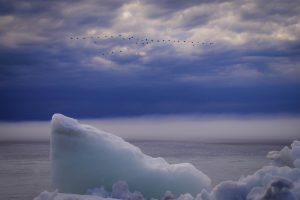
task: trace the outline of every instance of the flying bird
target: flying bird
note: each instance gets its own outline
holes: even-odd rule
[[[110,41],[114,41],[115,42],[111,45],[116,45],[115,41],[116,42],[119,40],[124,40],[124,42],[122,42],[122,45],[126,45],[125,40],[127,41],[127,45],[133,44],[145,46],[151,44],[151,43],[155,44],[155,42],[159,43],[163,45],[169,42],[171,44],[172,42],[174,46],[176,42],[177,44],[178,42],[178,47],[183,47],[185,43],[187,45],[191,44],[194,47],[198,47],[197,45],[209,48],[210,47],[212,47],[216,44],[213,42],[204,42],[198,41],[182,40],[162,39],[153,39],[146,37],[144,37],[144,39],[132,36],[128,36],[120,34],[115,35],[117,36],[111,35],[106,35],[100,36],[102,35],[94,36],[73,36],[68,38],[71,40],[82,40],[91,39],[94,44],[99,44],[102,38],[103,39],[110,39]],[[116,50],[118,51],[112,51],[102,52],[101,55],[104,56],[108,56],[111,54],[115,54],[125,52],[121,50]],[[130,43],[131,40],[133,40],[133,43]]]

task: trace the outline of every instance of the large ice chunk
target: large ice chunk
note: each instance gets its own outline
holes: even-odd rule
[[[90,126],[81,124],[76,120],[60,114],[55,114],[52,118],[51,153],[52,165],[52,175],[54,186],[58,188],[59,192],[85,194],[89,188],[93,188],[103,186],[109,190],[116,181],[126,181],[132,191],[136,190],[139,191],[146,197],[160,198],[168,189],[177,195],[188,193],[195,195],[203,189],[210,190],[211,181],[207,176],[190,164],[186,163],[170,165],[162,158],[154,158],[142,153],[140,149],[125,141],[121,138],[112,134],[104,132]]]

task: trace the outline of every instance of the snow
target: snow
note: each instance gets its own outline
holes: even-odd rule
[[[161,158],[152,158],[144,154],[137,148],[126,142],[122,139],[111,134],[99,131],[92,127],[85,125],[80,125],[76,120],[60,115],[54,115],[52,122],[52,154],[54,181],[60,192],[72,192],[83,193],[84,189],[91,188],[86,190],[88,195],[62,194],[57,192],[43,192],[34,200],[95,200],[110,200],[110,198],[132,200],[141,200],[145,198],[150,199],[151,197],[164,200],[296,200],[300,199],[300,141],[295,141],[291,144],[291,148],[285,147],[280,151],[273,151],[268,153],[267,157],[272,160],[271,165],[263,167],[251,175],[243,177],[236,181],[225,181],[217,185],[211,191],[209,187],[210,183],[209,178],[189,164],[170,165]],[[222,173],[221,166],[220,173]]]
[[[188,163],[175,164],[171,165],[162,158],[153,158],[145,154],[138,148],[125,141],[121,138],[112,134],[101,131],[88,125],[81,124],[76,120],[59,114],[55,114],[52,119],[51,151],[52,169],[52,176],[54,185],[60,192],[69,193],[85,194],[88,189],[95,188],[103,186],[107,190],[112,189],[113,184],[119,181],[125,181],[129,186],[131,190],[141,192],[146,198],[160,198],[168,189],[176,195],[187,193],[195,195],[203,189],[210,190],[211,181],[208,177],[192,165]]]

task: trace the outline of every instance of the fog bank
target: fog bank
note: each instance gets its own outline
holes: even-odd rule
[[[105,131],[110,132],[127,139],[134,140],[189,140],[203,142],[248,143],[252,142],[271,143],[287,143],[300,138],[300,117],[288,117],[284,116],[278,117],[251,117],[243,118],[236,116],[216,116],[212,117],[186,116],[171,116],[165,117],[159,116],[153,117],[125,118],[103,119],[88,119],[80,120],[81,123],[88,124]],[[50,137],[50,120],[48,121],[12,122],[0,122],[0,141],[48,141]]]

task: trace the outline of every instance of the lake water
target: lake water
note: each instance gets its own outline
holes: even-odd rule
[[[251,174],[263,166],[269,163],[266,157],[267,152],[273,150],[280,150],[284,145],[264,144],[208,144],[193,142],[148,141],[129,141],[139,147],[145,153],[152,156],[165,158],[168,162],[172,163],[189,162],[193,164],[212,179],[213,185],[225,180],[236,180],[241,176]],[[9,200],[13,199],[20,200],[31,200],[41,192],[45,190],[52,191],[50,176],[49,143],[0,143],[0,199]]]

